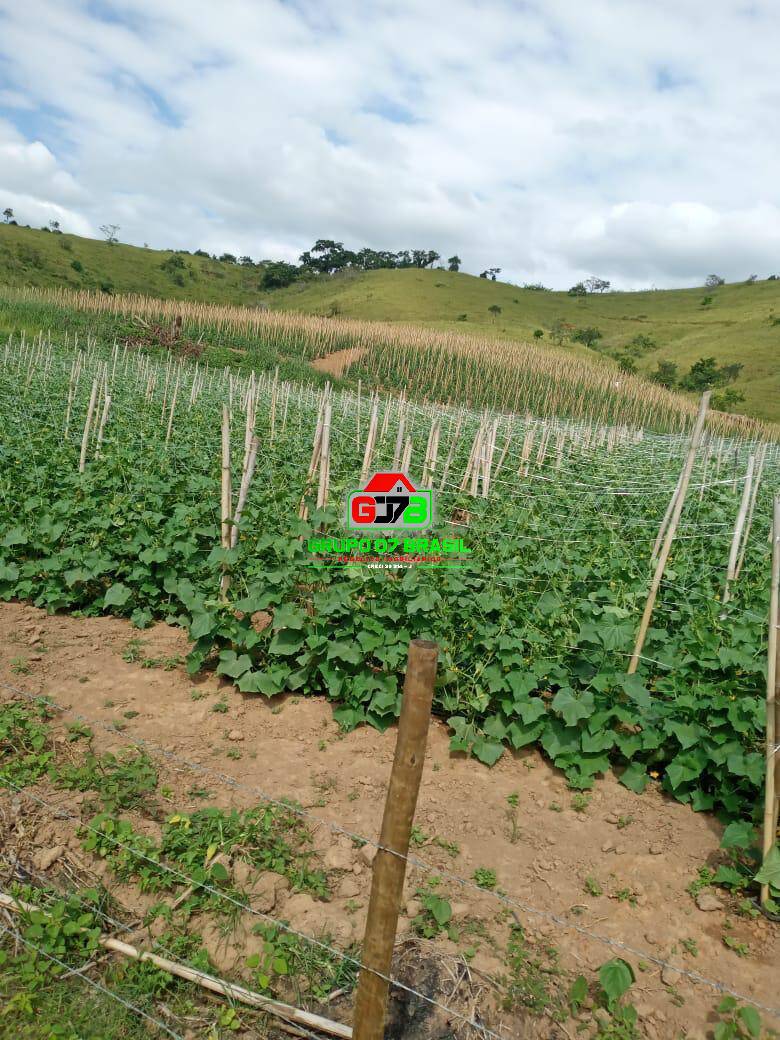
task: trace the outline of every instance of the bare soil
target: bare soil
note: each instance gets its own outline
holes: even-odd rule
[[[651,961],[650,956],[712,979],[773,1008],[777,1003],[778,928],[763,919],[737,915],[735,899],[714,889],[715,909],[702,911],[686,890],[702,865],[718,863],[721,827],[714,818],[667,799],[653,783],[641,796],[626,789],[611,774],[598,781],[581,812],[563,777],[534,750],[505,755],[492,770],[451,751],[445,725],[432,721],[416,823],[421,844],[413,853],[436,868],[469,879],[479,867],[495,870],[499,889],[519,905],[508,908],[492,894],[445,878],[440,889],[451,900],[455,922],[473,927],[471,970],[490,1026],[508,1036],[571,1037],[577,1027],[505,1014],[489,995],[490,983],[507,972],[496,938],[514,912],[532,940],[556,946],[564,968],[591,978],[602,962],[621,955],[633,965],[638,979],[630,992],[644,1036],[704,1038],[711,1030],[720,993]],[[44,694],[68,709],[57,724],[64,729],[76,713],[106,725],[95,729],[95,747],[116,750],[139,738],[170,753],[164,782],[170,789],[170,811],[187,811],[193,784],[211,789],[208,804],[243,807],[258,803],[258,790],[274,798],[295,798],[312,815],[374,840],[377,836],[395,743],[394,728],[382,734],[367,728],[343,735],[333,720],[331,706],[322,698],[246,696],[214,675],[188,676],[183,667],[144,667],[121,658],[130,639],[141,639],[143,657],[167,661],[188,651],[186,633],[161,623],[142,633],[120,619],[53,616],[23,604],[0,604],[0,681],[35,695]],[[340,878],[334,899],[326,904],[279,889],[269,895],[269,911],[310,934],[326,927],[342,947],[361,938],[371,877],[371,851],[321,825],[314,836],[326,867]],[[76,850],[80,845],[65,821],[45,821],[33,833],[39,859],[60,842]],[[218,965],[226,971],[248,951],[239,941],[226,944],[215,928],[203,938]],[[406,936],[419,906],[414,895],[427,873],[411,868],[399,934]],[[579,927],[643,952],[643,956],[598,941],[543,914],[552,913]],[[232,777],[242,786],[234,788],[184,766],[178,757],[204,769]],[[456,944],[437,939],[433,947],[443,962],[459,953]],[[749,951],[744,957],[723,945],[724,927]],[[58,804],[78,810],[80,795],[59,791]],[[224,699],[227,713],[212,710]],[[456,842],[457,855],[441,846]],[[0,694],[6,700],[13,693],[3,685]]]
[[[365,348],[353,347],[334,352],[320,358],[315,359],[311,366],[321,372],[329,374],[337,378],[341,377],[349,368],[353,364],[362,358],[366,352]]]

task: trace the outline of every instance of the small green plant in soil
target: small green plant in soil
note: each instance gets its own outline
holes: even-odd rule
[[[741,1006],[733,996],[725,996],[717,1006],[716,1011],[720,1019],[714,1030],[714,1040],[760,1040],[763,1028],[761,1016],[757,1009],[749,1005]]]
[[[457,941],[458,933],[452,922],[452,907],[448,900],[440,895],[437,890],[440,882],[439,878],[433,877],[428,880],[427,886],[417,889],[417,897],[421,905],[421,910],[412,921],[412,927],[417,934],[425,938],[434,938],[443,931],[452,941]]]
[[[558,952],[554,946],[546,945],[537,948],[530,945],[522,926],[514,925],[511,929],[507,950],[506,960],[508,971],[506,976],[502,979],[503,1005],[506,1010],[515,1011],[524,1008],[537,1014],[546,1014],[555,1021],[564,1022],[569,1013],[562,987],[563,972],[559,964]]]
[[[247,966],[252,969],[257,987],[262,992],[274,995],[291,987],[299,1000],[301,993],[306,993],[318,1000],[324,1000],[335,990],[353,991],[356,983],[359,951],[351,947],[342,957],[334,950],[328,950],[278,926],[259,924],[252,930],[264,940],[262,952],[251,955],[247,960]],[[326,934],[316,938],[325,946],[333,946],[330,936]]]
[[[113,811],[137,807],[148,803],[151,792],[155,791],[158,781],[157,769],[151,759],[143,752],[135,753],[128,751],[118,757],[109,752],[99,757],[89,751],[82,764],[60,767],[55,778],[59,785],[71,790],[93,791],[97,794],[105,809]]]
[[[488,890],[495,890],[497,883],[497,876],[495,870],[487,868],[477,868],[474,872],[473,879],[479,887]]]
[[[0,787],[4,781],[14,786],[24,786],[34,782],[46,773],[53,756],[49,740],[47,723],[50,717],[49,710],[43,701],[29,704],[13,701],[0,705]]]

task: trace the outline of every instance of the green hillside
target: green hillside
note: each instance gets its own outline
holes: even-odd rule
[[[733,387],[746,397],[737,410],[769,420],[780,419],[780,281],[725,285],[711,291],[702,288],[628,293],[615,292],[573,298],[566,293],[528,290],[463,274],[407,269],[343,275],[308,283],[299,283],[269,295],[272,306],[316,313],[336,313],[344,317],[405,321],[530,341],[536,328],[545,331],[541,344],[550,342],[550,327],[559,319],[575,328],[595,327],[603,334],[596,351],[579,348],[592,356],[622,352],[638,334],[650,338],[655,346],[635,348],[634,360],[640,372],[652,372],[661,360],[676,362],[682,374],[701,357],[713,356],[719,364],[741,363],[744,367]],[[488,308],[495,305],[501,308],[500,314],[491,313]],[[712,296],[712,304],[701,305],[705,296]]]
[[[557,321],[565,323],[565,334],[586,326],[598,329],[602,336],[593,350],[567,340],[567,349],[600,363],[615,365],[612,355],[629,353],[640,372],[652,372],[660,361],[676,362],[682,375],[698,358],[712,356],[721,365],[738,363],[744,366],[733,387],[746,397],[735,409],[769,420],[780,420],[780,281],[725,285],[711,291],[700,288],[570,297],[567,293],[529,290],[460,273],[414,269],[353,272],[298,282],[286,289],[266,292],[261,289],[262,267],[215,260],[204,256],[146,249],[11,226],[0,226],[0,280],[9,284],[133,293],[187,300],[260,306],[353,318],[404,322],[527,341],[541,328],[540,347],[551,343],[550,330]]]

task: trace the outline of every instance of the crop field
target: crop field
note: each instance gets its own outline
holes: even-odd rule
[[[503,796],[511,853],[525,827],[522,760],[557,772],[571,815],[584,814],[603,789],[638,805],[674,805],[710,834],[710,859],[691,866],[679,913],[690,914],[704,889],[734,920],[694,967],[711,980],[750,979],[747,1006],[663,977],[646,981],[652,1011],[665,993],[664,1018],[642,1017],[624,998],[644,959],[605,949],[600,974],[557,963],[543,934],[535,948],[516,915],[525,887],[483,863],[472,876],[481,900],[499,896],[498,918],[455,931],[446,875],[460,873],[451,833],[439,838],[437,875],[420,881],[409,920],[421,947],[408,948],[403,977],[424,988],[430,949],[443,942],[456,980],[433,987],[437,1003],[461,1009],[448,1027],[406,1036],[487,1036],[612,1037],[701,1035],[714,1007],[725,1036],[763,1036],[754,1004],[773,1015],[777,935],[754,908],[766,763],[766,686],[772,502],[780,487],[780,447],[768,426],[715,412],[708,418],[636,671],[629,667],[655,566],[652,552],[689,452],[696,404],[627,376],[593,376],[571,359],[501,348],[482,361],[453,333],[431,337],[427,350],[415,331],[258,312],[215,314],[152,301],[7,292],[0,314],[9,337],[0,359],[0,600],[94,624],[126,626],[125,662],[170,670],[241,697],[248,713],[311,696],[332,707],[333,740],[387,743],[400,711],[402,674],[410,639],[435,640],[440,651],[434,710],[456,766],[517,782]],[[160,810],[152,832],[140,820],[145,800],[177,786],[149,749],[126,754],[95,731],[66,736],[52,707],[17,699],[31,667],[22,650],[5,662],[14,696],[0,706],[0,783],[49,803],[65,790],[88,792],[98,812],[80,820],[83,856],[100,858],[105,876],[165,901],[163,946],[195,966],[208,964],[193,947],[192,929],[223,900],[242,900],[235,862],[276,875],[313,903],[333,895],[351,866],[317,845],[307,824],[287,803]],[[311,551],[311,540],[342,536],[346,496],[374,472],[400,469],[436,492],[437,530],[469,549],[458,567],[332,567]],[[267,995],[298,1000],[346,1017],[360,955],[356,935],[330,939],[307,953],[306,940],[266,919],[250,960],[253,985]],[[76,921],[78,956],[90,960],[106,905],[82,894],[90,905],[63,903],[58,920]],[[111,979],[158,1018],[160,1001],[149,979]],[[347,348],[355,359],[334,385],[309,362]],[[144,657],[163,624],[181,635],[180,653]],[[481,944],[491,950],[493,987],[467,971]],[[590,930],[597,926],[572,891],[564,910]],[[231,1007],[212,1035],[246,1028]],[[172,1015],[192,1013],[190,990],[170,1002]],[[181,312],[184,318],[168,350],[159,336]],[[227,466],[234,495],[226,512],[219,493]],[[765,879],[771,900],[780,901],[780,871]],[[69,745],[95,737],[90,754],[67,755]],[[69,967],[74,950],[64,941],[50,948]],[[292,776],[284,794],[298,801],[301,781]],[[614,882],[619,903],[639,897]],[[580,881],[594,899],[602,883]],[[694,1013],[699,1034],[681,1032]],[[182,908],[190,931],[173,928]],[[66,698],[78,711],[78,684]]]

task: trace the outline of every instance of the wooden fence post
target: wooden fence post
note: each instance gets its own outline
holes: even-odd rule
[[[778,628],[780,624],[780,495],[774,499],[772,534],[772,559],[768,637],[766,713],[766,769],[762,853],[764,862],[775,843],[780,803],[780,752],[777,747],[780,742],[780,643]],[[760,890],[760,901],[763,906],[769,895],[769,887],[765,883]]]
[[[355,1008],[353,1040],[382,1040],[389,992],[389,979],[412,826],[423,768],[438,655],[438,646],[431,641],[415,640],[410,644],[395,754],[385,806],[378,851],[374,862],[372,883]]]

